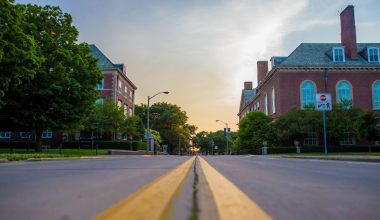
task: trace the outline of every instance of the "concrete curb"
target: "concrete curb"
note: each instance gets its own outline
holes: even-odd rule
[[[108,157],[102,156],[96,157],[98,156],[83,156],[79,157],[71,157],[53,158],[28,158],[27,160],[23,160],[28,162],[43,161],[53,161],[70,160],[84,160],[99,159],[110,158]]]
[[[380,155],[379,157],[375,156],[362,157],[360,156],[356,157],[352,156],[330,156],[326,157],[322,156],[280,156],[276,158],[287,158],[304,159],[308,159],[325,160],[329,160],[348,161],[367,162],[373,162],[380,163]]]
[[[4,158],[0,158],[0,163],[8,163],[9,162],[8,159]]]

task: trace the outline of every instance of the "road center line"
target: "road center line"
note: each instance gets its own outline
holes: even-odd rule
[[[211,190],[214,197],[220,220],[245,219],[271,219],[271,217],[264,211],[243,192],[236,186],[230,181],[216,170],[210,165],[201,157],[199,157],[200,164]]]
[[[181,188],[194,162],[195,158],[194,156],[183,163],[157,179],[142,187],[142,188],[94,218],[96,220],[110,219],[114,220],[121,219],[137,219],[141,220],[148,219],[146,220],[162,219],[170,215],[171,207],[171,202]]]

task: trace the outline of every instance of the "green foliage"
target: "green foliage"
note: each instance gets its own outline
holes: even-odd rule
[[[97,60],[90,55],[90,51],[87,44],[76,44],[78,32],[72,24],[72,19],[70,15],[61,11],[58,7],[46,6],[42,7],[35,5],[18,5],[17,8],[21,14],[21,27],[24,33],[35,40],[36,44],[37,57],[42,61],[40,66],[33,68],[36,74],[33,79],[22,81],[22,83],[15,88],[9,91],[4,98],[5,106],[1,109],[0,115],[5,116],[1,118],[1,125],[7,129],[18,130],[35,130],[37,139],[37,148],[41,148],[41,134],[43,130],[49,129],[54,130],[73,129],[79,127],[83,120],[91,111],[94,105],[93,104],[98,96],[98,91],[95,90],[96,85],[101,79],[101,74],[97,64]]]
[[[96,132],[113,132],[113,140],[114,140],[117,132],[121,131],[122,127],[125,126],[125,120],[124,111],[122,107],[118,107],[110,98],[105,98],[103,103],[95,104],[95,108],[94,110],[88,119],[86,123],[88,127],[92,127],[99,130]]]
[[[237,135],[237,143],[238,151],[246,153],[256,153],[256,149],[260,149],[263,145],[263,141],[266,140],[268,144],[268,146],[272,146],[276,141],[276,136],[274,128],[272,124],[272,117],[268,116],[261,112],[249,112],[244,119],[240,121],[239,128]]]
[[[181,147],[188,147],[190,141],[195,133],[196,127],[192,125],[187,124],[188,117],[185,111],[182,111],[180,107],[176,105],[163,102],[153,104],[150,108],[150,128],[159,132],[162,139],[162,144],[167,144],[169,147],[169,152],[173,153],[178,147],[179,142],[181,142]],[[147,106],[142,104],[139,106],[135,106],[135,114],[141,118],[145,122],[147,119]]]
[[[297,139],[301,142],[307,136],[309,132],[315,130],[320,133],[322,128],[322,114],[320,111],[316,111],[312,109],[298,110],[300,109],[292,109],[292,110],[278,117],[274,123],[279,141],[283,143],[289,144],[293,144],[293,141]]]
[[[132,140],[141,140],[145,137],[144,136],[145,131],[143,122],[138,116],[134,115],[127,118],[125,120],[123,124],[122,131],[126,133],[130,138]]]
[[[37,55],[37,46],[32,36],[25,34],[22,28],[22,9],[13,5],[14,0],[0,0],[0,45],[0,108],[7,103],[3,98],[3,96],[15,89],[24,81],[32,80],[36,73],[36,70],[40,65],[42,58]]]

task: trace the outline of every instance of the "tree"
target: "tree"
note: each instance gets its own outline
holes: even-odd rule
[[[32,36],[26,35],[21,27],[22,19],[22,10],[19,8],[13,5],[14,0],[0,0],[0,45],[0,110],[5,103],[3,97],[9,90],[13,90],[24,81],[32,80],[36,72],[36,68],[38,68],[42,60],[37,55],[37,47]],[[5,116],[0,116],[1,117],[7,117]]]
[[[72,19],[70,15],[61,11],[58,7],[46,6],[42,7],[35,5],[17,5],[18,10],[22,11],[22,20],[21,25],[24,32],[35,40],[37,47],[37,56],[43,60],[40,66],[34,69],[36,73],[33,79],[23,82],[6,95],[5,100],[6,105],[1,111],[1,115],[6,115],[7,117],[1,119],[1,123],[4,127],[19,131],[27,129],[34,130],[36,135],[36,149],[41,150],[41,135],[43,131],[47,129],[56,130],[63,130],[76,128],[82,123],[85,116],[89,115],[94,107],[94,103],[98,96],[98,91],[95,90],[96,84],[100,81],[102,76],[97,64],[97,60],[90,55],[90,51],[88,45],[84,43],[77,44],[78,31],[72,24]]]
[[[131,140],[141,140],[145,137],[144,136],[145,131],[143,122],[138,116],[134,115],[135,116],[131,116],[125,119],[122,130],[123,131],[129,136]]]
[[[181,147],[188,146],[189,142],[194,134],[197,127],[187,124],[188,117],[185,111],[182,111],[180,107],[176,105],[163,102],[153,104],[150,108],[150,128],[158,131],[162,138],[162,143],[168,145],[170,153],[174,153],[179,144],[181,143]],[[139,106],[135,106],[135,114],[141,118],[145,123],[147,119],[147,106],[143,104]]]
[[[378,126],[378,115],[374,112],[370,110],[368,110],[362,113],[357,124],[360,136],[361,139],[367,141],[369,146],[369,150],[371,153],[371,145],[376,141],[380,139],[380,130]]]
[[[240,121],[239,126],[239,130],[237,134],[237,147],[240,153],[256,153],[256,150],[263,146],[263,141],[266,140],[269,146],[275,143],[276,137],[273,125],[272,124],[272,117],[268,116],[261,112],[250,112]]]
[[[357,107],[353,106],[348,102],[343,102],[339,104],[333,106],[333,111],[327,113],[327,132],[330,137],[335,143],[335,144],[339,144],[340,139],[343,137],[348,136],[352,137],[356,139],[360,139],[360,133],[358,123],[360,121],[360,117],[363,113],[363,110]]]
[[[311,108],[303,110],[297,109],[295,108],[290,111],[284,114],[279,116],[274,123],[279,141],[283,144],[288,145],[292,145],[294,140],[302,141],[311,131],[315,131],[320,134],[322,134],[322,113]]]
[[[113,141],[116,137],[116,134],[120,131],[125,124],[125,120],[124,111],[122,107],[118,107],[111,99],[107,98],[101,103],[95,104],[95,109],[91,115],[88,119],[86,127],[92,127],[98,129],[102,135],[104,131],[105,132],[112,133],[112,137]]]

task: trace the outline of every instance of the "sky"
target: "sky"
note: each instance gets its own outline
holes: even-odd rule
[[[27,3],[59,6],[63,11],[72,15],[74,24],[80,32],[78,41],[94,44],[114,63],[124,63],[128,68],[127,76],[138,88],[136,92],[136,104],[147,103],[147,97],[162,91],[169,91],[170,94],[156,96],[151,102],[166,102],[180,106],[188,115],[189,123],[198,127],[197,132],[222,130],[225,125],[215,121],[220,120],[228,124],[232,131],[237,131],[238,113],[244,81],[252,81],[254,88],[257,84],[256,77],[256,61],[261,60],[268,60],[273,56],[287,56],[301,43],[340,43],[340,12],[348,5],[355,5],[357,42],[380,42],[380,1],[376,0],[210,0],[52,0],[19,0],[15,3]]]

